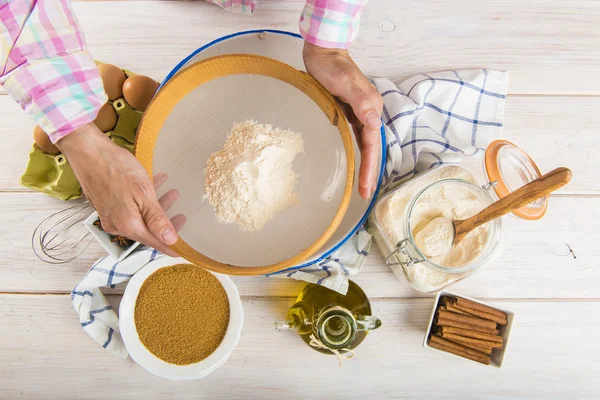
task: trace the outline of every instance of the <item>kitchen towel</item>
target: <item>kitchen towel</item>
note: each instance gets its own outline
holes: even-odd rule
[[[145,247],[132,253],[126,258],[119,262],[113,257],[109,255],[97,261],[77,286],[71,293],[71,298],[75,309],[78,314],[81,325],[88,335],[107,350],[123,358],[127,358],[128,354],[119,332],[119,320],[116,312],[109,303],[99,288],[114,288],[117,284],[129,281],[134,274],[150,262],[165,255],[151,248]]]
[[[491,70],[478,69],[472,70],[452,71],[418,75],[407,80],[398,86],[387,79],[374,79],[373,82],[384,99],[383,119],[386,136],[387,160],[380,195],[413,177],[417,173],[447,162],[457,163],[463,157],[476,155],[501,135],[502,123],[509,73]],[[144,248],[135,252],[120,262],[109,256],[98,260],[72,293],[71,297],[83,328],[92,338],[109,351],[122,357],[128,356],[119,332],[117,315],[99,289],[127,282],[135,273],[149,262],[161,256],[156,250]],[[370,249],[372,237],[363,226],[347,243],[329,257],[301,270],[288,270],[270,276],[296,279],[322,285],[341,293],[346,293],[348,288],[348,277],[359,272]]]
[[[388,79],[379,78],[372,81],[384,99],[382,120],[384,124],[386,137],[387,158],[380,195],[411,178],[418,173],[445,163],[457,163],[464,157],[473,156],[484,150],[493,141],[500,138],[508,83],[508,72],[483,69],[438,72],[416,75],[397,86]],[[371,245],[372,237],[365,229],[361,229],[343,246],[329,257],[299,271],[288,270],[270,276],[298,279],[319,284],[345,294],[348,287],[348,276],[355,275],[361,270]]]

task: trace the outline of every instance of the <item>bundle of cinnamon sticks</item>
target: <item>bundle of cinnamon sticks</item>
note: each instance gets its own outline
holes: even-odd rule
[[[429,339],[429,346],[488,365],[491,361],[491,356],[494,349],[501,349],[503,345],[503,339],[499,334],[498,325],[506,325],[507,321],[506,313],[478,303],[458,297],[441,297],[436,312]]]

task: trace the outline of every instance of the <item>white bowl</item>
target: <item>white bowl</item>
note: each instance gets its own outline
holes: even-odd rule
[[[225,363],[236,346],[239,340],[243,323],[243,310],[239,293],[236,286],[228,276],[211,272],[223,286],[227,294],[230,310],[230,320],[224,337],[218,348],[207,358],[197,363],[186,365],[177,365],[168,363],[158,358],[148,351],[141,342],[135,327],[134,314],[136,300],[140,289],[143,283],[152,273],[161,268],[178,264],[191,264],[183,258],[173,258],[165,256],[149,263],[134,275],[128,283],[119,308],[119,325],[120,333],[131,358],[144,369],[154,375],[171,380],[181,380],[198,379],[206,376]]]
[[[501,368],[508,348],[509,340],[516,313],[515,312],[500,306],[490,304],[465,296],[448,291],[442,290],[436,295],[423,343],[423,347],[446,355],[452,357],[458,358],[475,363],[479,365],[485,366],[485,365],[472,360],[455,355],[432,347],[427,343],[429,336],[435,317],[436,310],[441,296],[456,297],[460,297],[498,310],[507,313],[507,324],[504,326],[498,325],[499,335],[502,337],[503,345],[502,349],[494,349],[489,367],[497,368]]]
[[[134,242],[133,244],[126,248],[121,247],[118,243],[110,241],[112,236],[93,224],[98,218],[98,213],[94,212],[84,221],[84,225],[88,230],[110,255],[118,261],[122,260],[142,244],[139,242]]]
[[[219,38],[198,49],[183,60],[169,73],[162,83],[163,85],[173,76],[182,69],[205,59],[225,54],[253,54],[265,56],[278,60],[301,70],[305,69],[301,54],[304,41],[299,35],[290,32],[271,30],[255,30],[240,32]],[[287,271],[302,268],[312,265],[329,256],[347,242],[364,223],[377,198],[378,191],[368,200],[363,199],[358,192],[360,157],[360,150],[356,141],[353,136],[355,153],[355,175],[353,191],[350,203],[342,221],[334,234],[319,251],[300,265],[285,270]],[[378,174],[380,184],[383,177],[385,165],[385,130],[382,125],[381,132],[382,150],[380,156]],[[320,217],[311,211],[306,218],[313,220]],[[159,195],[170,188],[168,184],[160,190]],[[223,253],[232,249],[221,244]],[[283,236],[278,239],[278,246],[285,241]],[[249,261],[244,253],[245,262]]]

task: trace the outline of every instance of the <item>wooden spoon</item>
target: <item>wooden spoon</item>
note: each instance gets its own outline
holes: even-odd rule
[[[526,205],[566,185],[572,177],[572,172],[566,167],[557,168],[516,190],[466,220],[454,220],[444,217],[435,218],[423,229],[416,236],[415,241],[420,250],[429,257],[447,254],[450,250],[461,242],[467,234],[477,227]]]

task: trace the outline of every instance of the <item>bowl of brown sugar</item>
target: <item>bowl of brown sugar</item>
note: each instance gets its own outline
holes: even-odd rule
[[[237,287],[228,276],[210,272],[181,258],[163,257],[148,264],[134,275],[127,285],[119,310],[120,317],[119,326],[124,343],[132,359],[150,373],[171,380],[198,379],[208,375],[226,362],[239,340],[243,321],[243,311]]]

